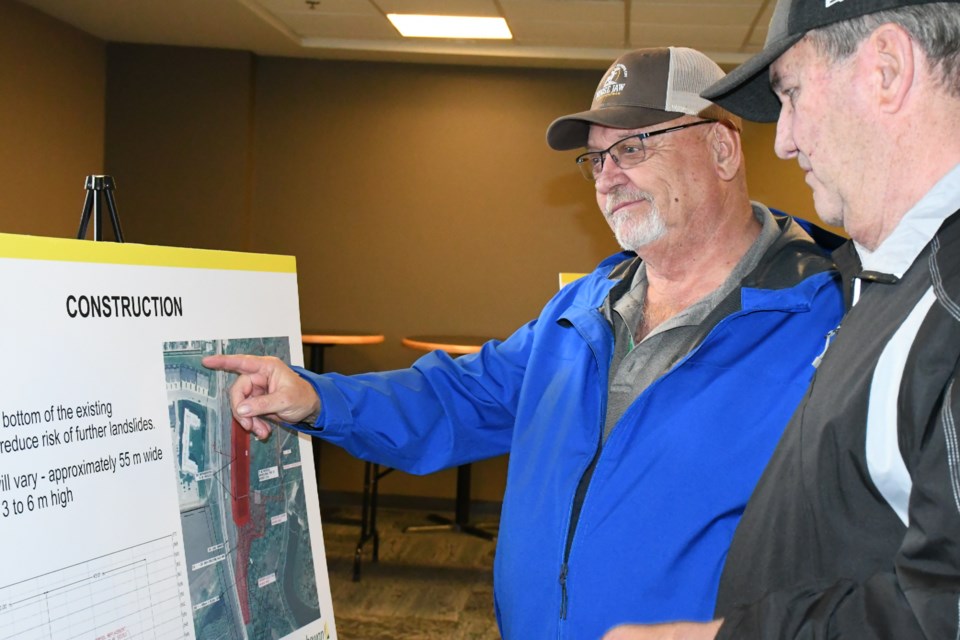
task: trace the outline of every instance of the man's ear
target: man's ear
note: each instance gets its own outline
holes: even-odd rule
[[[741,142],[739,132],[731,125],[721,122],[712,125],[713,130],[710,134],[710,142],[718,174],[723,180],[730,180],[738,174],[743,161]]]
[[[914,83],[916,70],[915,64],[921,62],[915,55],[913,42],[907,31],[898,25],[889,23],[880,26],[870,35],[864,45],[870,69],[876,82],[875,89],[878,109],[886,113],[895,113],[901,109]]]

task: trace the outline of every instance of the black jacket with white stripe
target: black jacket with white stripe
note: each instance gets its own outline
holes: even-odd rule
[[[957,639],[960,610],[960,454],[956,421],[960,416],[960,385],[954,385],[960,373],[960,214],[949,217],[902,277],[862,272],[852,244],[844,245],[834,256],[850,289],[859,288],[859,300],[852,306],[822,359],[807,395],[788,426],[744,513],[729,553],[720,588],[716,615],[726,618],[717,639]]]

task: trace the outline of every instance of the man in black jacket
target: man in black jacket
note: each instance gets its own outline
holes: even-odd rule
[[[957,422],[960,412],[960,246],[960,8],[957,3],[920,0],[778,0],[765,49],[703,94],[746,119],[778,122],[775,147],[780,158],[795,159],[805,172],[820,217],[845,227],[853,240],[834,254],[847,286],[848,312],[821,361],[806,398],[794,416],[749,503],[727,556],[714,623],[618,627],[605,640],[743,638],[957,639],[960,635],[960,451]]]

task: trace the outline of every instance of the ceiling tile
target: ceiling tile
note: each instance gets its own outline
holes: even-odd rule
[[[632,47],[685,46],[704,51],[739,52],[748,30],[747,26],[738,27],[724,26],[717,27],[713,26],[649,25],[632,23],[630,34]]]
[[[760,14],[760,19],[762,24],[767,25],[770,21],[774,12],[775,2],[769,2],[764,5]]]
[[[623,23],[625,19],[625,3],[621,0],[501,0],[504,16],[508,21],[519,20],[556,24],[567,23],[573,26],[582,23],[611,22]]]
[[[365,15],[370,16],[381,15],[376,6],[368,0],[319,0],[312,7],[307,0],[249,0],[276,15],[283,13],[294,13],[303,12],[313,15]]]
[[[769,0],[632,0],[631,4],[634,10],[640,9],[644,7],[657,5],[672,6],[684,6],[708,4],[719,7],[750,6],[754,7],[758,9]]]
[[[312,7],[304,0],[248,0],[258,5],[281,22],[292,35],[298,38],[321,38],[340,37],[348,33],[353,38],[369,40],[374,39],[392,39],[401,37],[369,0],[322,0]]]
[[[621,22],[578,22],[515,21],[509,23],[517,44],[562,47],[622,48],[624,44],[624,28]]]
[[[384,14],[391,13],[441,15],[499,17],[500,14],[493,0],[371,0]]]
[[[279,16],[293,32],[302,38],[341,38],[345,34],[350,34],[351,39],[372,40],[378,39],[399,40],[403,38],[384,16],[378,15],[372,17],[352,15],[320,15],[314,16],[300,13],[294,14],[286,13]]]
[[[768,31],[766,26],[759,26],[752,31],[748,40],[747,45],[751,47],[762,48],[765,42]]]
[[[723,6],[714,3],[710,4],[665,4],[649,5],[641,7],[635,6],[631,14],[631,21],[649,24],[700,25],[748,25],[754,20],[757,14],[757,7],[746,5],[737,5]]]
[[[748,39],[747,46],[752,50],[758,50],[763,47],[768,32],[768,28],[773,12],[775,5],[774,1],[764,5],[755,22],[755,26]]]

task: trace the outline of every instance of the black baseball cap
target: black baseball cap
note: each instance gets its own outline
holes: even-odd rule
[[[749,120],[760,122],[772,122],[777,120],[781,105],[770,87],[769,66],[809,31],[838,22],[881,11],[912,5],[927,4],[943,0],[778,0],[770,24],[766,41],[763,50],[735,69],[725,77],[703,91],[701,95],[722,107]],[[960,2],[960,0],[945,0],[949,2]]]
[[[682,47],[636,49],[617,58],[605,73],[596,89],[590,110],[561,117],[551,123],[546,134],[548,145],[555,150],[568,150],[586,147],[590,124],[594,124],[623,129],[636,129],[675,119],[685,115],[698,115],[713,104],[699,96],[701,92],[722,77],[724,73],[718,65],[699,51]]]

